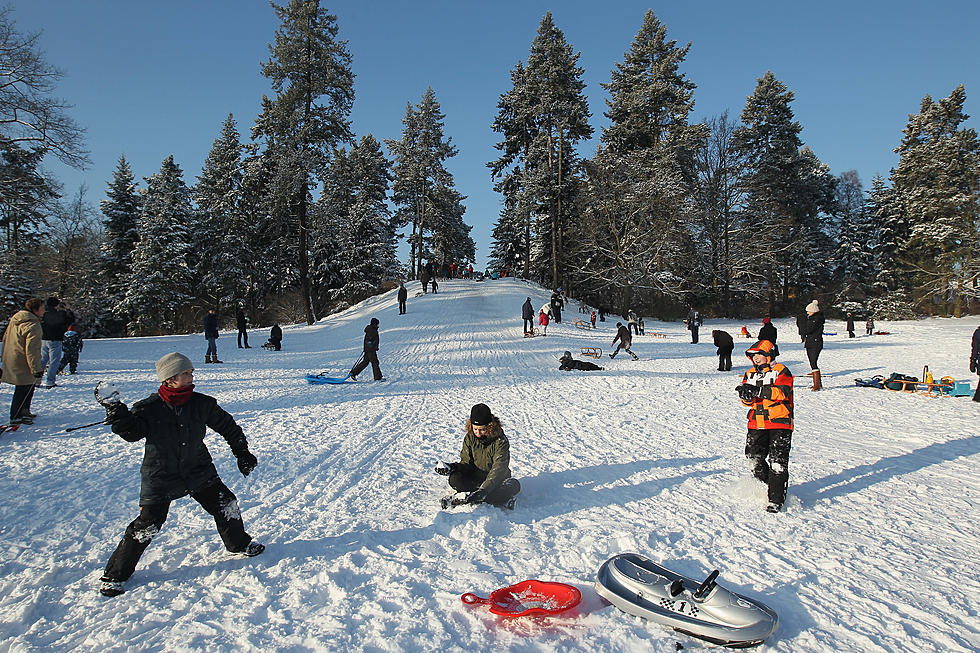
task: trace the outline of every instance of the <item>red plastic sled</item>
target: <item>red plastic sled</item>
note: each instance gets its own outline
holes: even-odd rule
[[[493,591],[488,598],[484,599],[472,593],[466,593],[461,596],[462,602],[469,605],[478,604],[489,604],[491,613],[506,617],[515,617],[533,615],[554,615],[578,605],[582,598],[581,593],[576,587],[562,583],[527,580],[508,587]]]

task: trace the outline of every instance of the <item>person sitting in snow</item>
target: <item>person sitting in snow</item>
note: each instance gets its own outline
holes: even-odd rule
[[[448,476],[449,485],[458,493],[451,503],[458,505],[486,503],[500,507],[513,508],[516,496],[521,490],[519,481],[511,476],[510,465],[509,441],[503,431],[499,420],[486,404],[481,403],[473,406],[464,427],[465,433],[459,463],[440,463],[435,469],[437,474]]]
[[[793,429],[793,374],[783,365],[775,362],[775,345],[763,339],[745,351],[753,366],[743,376],[742,382],[736,389],[743,405],[748,407],[748,430],[745,448],[745,454],[751,466],[753,475],[768,487],[768,499],[767,512],[778,512],[785,501],[788,483],[788,467]]]
[[[594,371],[603,370],[603,368],[591,362],[574,360],[570,351],[565,351],[563,356],[559,359],[560,365],[559,370],[562,371],[576,370],[587,371]]]
[[[105,408],[112,431],[130,443],[145,439],[145,452],[141,469],[140,515],[130,523],[105,568],[101,581],[100,594],[111,597],[124,593],[123,583],[131,577],[140,558],[166,520],[171,502],[189,494],[213,517],[224,546],[230,552],[247,556],[257,556],[266,549],[246,533],[235,494],[221,481],[204,440],[207,428],[214,430],[226,440],[237,460],[238,469],[246,477],[257,467],[257,460],[249,450],[245,435],[232,416],[221,408],[213,397],[194,392],[193,364],[186,356],[173,351],[156,361],[156,372],[161,385],[157,392],[134,404],[132,410],[119,400],[117,392],[99,399]]]
[[[277,351],[281,351],[282,330],[277,321],[273,325],[270,332],[270,336],[267,342],[262,345],[263,348]]]

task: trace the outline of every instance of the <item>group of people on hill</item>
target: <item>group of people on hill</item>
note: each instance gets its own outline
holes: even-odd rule
[[[207,342],[207,348],[205,358],[205,364],[221,364],[224,362],[218,358],[217,349],[217,340],[219,336],[219,325],[216,312],[213,308],[208,310],[203,320],[204,336]],[[244,303],[239,303],[236,313],[237,345],[239,349],[253,348],[248,343],[248,332],[249,320],[244,310]],[[261,346],[265,349],[281,351],[283,332],[277,320],[271,328],[269,339]]]

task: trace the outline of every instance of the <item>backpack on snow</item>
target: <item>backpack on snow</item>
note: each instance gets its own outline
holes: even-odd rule
[[[917,382],[919,378],[905,375],[895,372],[893,372],[884,382],[884,386],[888,389],[898,391],[904,390],[907,391],[914,392],[916,389],[914,385],[909,383],[901,383],[897,381],[906,381]]]

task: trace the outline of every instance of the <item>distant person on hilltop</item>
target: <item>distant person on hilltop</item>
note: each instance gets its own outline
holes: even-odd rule
[[[251,348],[248,343],[248,335],[247,330],[248,320],[243,309],[243,305],[240,304],[236,313],[236,324],[238,332],[238,348]],[[242,345],[244,339],[244,347]]]
[[[472,407],[470,417],[464,424],[464,437],[459,462],[450,463],[440,462],[435,469],[436,473],[448,477],[449,484],[456,493],[443,500],[443,507],[454,505],[488,503],[495,506],[511,509],[515,506],[515,499],[521,488],[519,481],[511,476],[509,441],[503,431],[499,420],[486,404],[480,403]]]
[[[407,290],[403,282],[399,282],[399,287],[397,293],[397,299],[399,307],[399,315],[406,314],[407,310]]]
[[[746,439],[745,452],[755,478],[767,485],[768,504],[766,510],[770,512],[778,512],[785,502],[788,483],[788,467],[793,429],[793,374],[783,365],[775,362],[774,345],[768,341],[761,340],[747,350],[746,354],[753,366],[744,373],[742,382],[736,389],[742,404],[748,407],[748,430]]]

